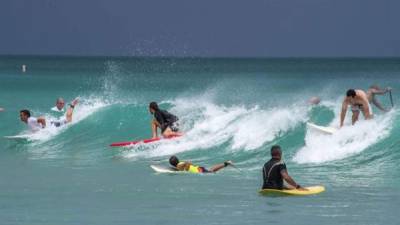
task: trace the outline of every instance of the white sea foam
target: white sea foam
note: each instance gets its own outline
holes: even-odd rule
[[[185,135],[178,139],[164,141],[156,143],[137,146],[131,146],[132,150],[125,153],[125,157],[131,158],[140,157],[150,157],[170,155],[193,150],[209,149],[226,143],[229,151],[250,151],[261,147],[266,143],[272,141],[284,133],[288,132],[301,123],[307,120],[307,107],[277,108],[266,110],[259,107],[231,106],[230,107],[218,105],[206,99],[195,99],[197,100],[190,99],[181,99],[171,102],[174,106],[170,111],[178,115],[184,131]]]
[[[362,152],[370,146],[375,144],[382,139],[389,135],[393,118],[395,113],[393,112],[377,116],[372,120],[365,121],[360,114],[360,120],[353,126],[349,125],[350,123],[349,118],[346,121],[346,125],[332,135],[326,135],[308,128],[305,139],[305,146],[300,149],[295,155],[293,159],[295,162],[302,163],[321,163],[334,160],[339,160],[353,155]],[[336,115],[330,126],[337,126],[339,123],[339,115]],[[346,116],[351,117],[351,115]]]

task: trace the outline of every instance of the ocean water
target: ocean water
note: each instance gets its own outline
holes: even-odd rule
[[[59,96],[68,102],[78,96],[81,100],[75,110],[72,123],[59,129],[46,129],[34,134],[27,142],[0,138],[0,224],[20,224],[60,225],[81,224],[279,224],[400,224],[397,214],[400,201],[400,128],[399,121],[400,59],[226,59],[126,58],[0,57],[0,106],[6,109],[0,113],[0,137],[20,134],[26,132],[26,125],[19,120],[19,110],[26,108],[31,110],[34,116],[44,116],[50,120],[56,117],[50,110]],[[369,121],[360,120],[355,126],[350,126],[349,114],[344,128],[333,136],[322,135],[306,128],[305,122],[310,121],[322,125],[338,126],[341,101],[348,88],[366,89],[372,84],[393,87],[394,108],[386,114],[373,107],[375,118]],[[264,197],[257,193],[262,183],[261,167],[269,158],[269,148],[275,144],[281,144],[289,173],[302,186],[323,184],[327,191],[316,196],[298,197]],[[182,129],[185,134],[182,138],[126,148],[112,148],[108,145],[114,142],[150,138],[150,116],[146,107],[150,101],[157,101],[161,107],[179,116]],[[154,173],[148,165],[155,164],[167,165],[169,156],[174,154],[180,158],[207,167],[229,159],[234,161],[240,169],[226,168],[213,175],[167,175]],[[311,96],[319,96],[322,100],[320,105],[312,107],[306,103]],[[383,105],[390,107],[389,95],[378,96]],[[27,65],[27,73],[20,72],[22,64]]]

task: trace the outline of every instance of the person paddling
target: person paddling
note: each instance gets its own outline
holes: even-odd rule
[[[230,165],[233,166],[233,165],[232,161],[226,161],[223,163],[222,163],[215,165],[209,169],[206,169],[205,167],[193,165],[191,162],[185,161],[179,161],[179,159],[175,156],[171,156],[169,160],[170,164],[176,169],[179,171],[187,171],[191,173],[214,173]]]

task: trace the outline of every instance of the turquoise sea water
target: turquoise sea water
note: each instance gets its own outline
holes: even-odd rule
[[[21,134],[27,127],[19,120],[19,109],[29,108],[35,116],[42,115],[49,119],[56,117],[50,111],[57,97],[64,97],[67,103],[79,95],[80,102],[74,113],[74,123],[60,129],[46,129],[36,134],[28,141],[17,141],[0,138],[0,220],[2,224],[198,224],[398,224],[400,220],[396,214],[400,201],[400,150],[400,130],[398,109],[400,68],[400,59],[192,59],[20,57],[0,57],[0,107],[7,109],[0,113],[0,136]],[[310,121],[322,125],[337,126],[341,101],[347,88],[367,89],[370,84],[393,87],[394,109],[384,115],[374,108],[375,118],[371,121],[362,120],[354,126],[348,126],[333,136],[322,135],[307,129],[305,122]],[[319,195],[304,197],[264,197],[257,194],[262,182],[261,168],[269,158],[269,148],[275,144],[281,145],[289,172],[296,181],[304,186],[322,184],[327,191]],[[149,138],[151,117],[147,110],[149,101],[158,101],[162,107],[179,116],[185,136],[179,139],[128,148],[112,148],[108,145],[113,142]],[[156,174],[150,169],[149,164],[167,164],[167,158],[172,154],[196,164],[208,167],[229,159],[233,160],[242,171],[227,168],[214,175],[172,175]],[[311,96],[319,96],[323,100],[319,106],[311,107],[306,103]],[[378,97],[385,106],[390,106],[389,96]],[[21,64],[27,65],[27,73],[21,73]]]

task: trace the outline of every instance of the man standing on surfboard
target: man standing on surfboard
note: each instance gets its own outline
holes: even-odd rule
[[[347,109],[349,105],[351,106],[352,114],[352,125],[356,124],[355,123],[358,119],[361,110],[366,120],[371,119],[373,118],[372,113],[370,105],[368,99],[367,95],[363,90],[359,90],[349,89],[346,94],[346,96],[344,100],[343,100],[340,118],[340,127],[342,127],[347,111]]]
[[[191,162],[180,162],[178,158],[175,156],[171,156],[169,160],[170,164],[179,171],[186,171],[192,173],[212,173],[216,172],[221,169],[226,167],[229,165],[233,165],[232,161],[225,161],[224,163],[218,164],[210,168],[209,170],[204,167],[198,166],[193,165]]]
[[[183,134],[177,131],[179,131],[178,122],[177,124],[178,118],[178,117],[168,112],[169,111],[159,109],[159,108],[156,102],[151,102],[149,105],[149,109],[150,113],[154,115],[154,119],[153,119],[151,124],[152,132],[152,137],[153,139],[158,137],[157,128],[160,128],[161,132],[161,134],[165,137],[177,136],[181,136]]]
[[[287,171],[286,166],[282,159],[282,153],[280,145],[275,145],[271,147],[271,158],[268,162],[264,164],[263,171],[263,184],[262,189],[280,189],[278,190],[287,189],[296,189],[305,190],[289,176]],[[290,186],[290,187],[284,185],[284,179]]]
[[[43,117],[36,118],[31,116],[31,114],[29,110],[25,109],[20,111],[20,117],[21,121],[26,123],[29,127],[31,131],[31,132],[35,132],[41,129],[46,127],[46,119]],[[67,110],[65,118],[59,121],[51,121],[51,124],[56,127],[58,127],[66,124],[72,122],[72,117],[75,105],[78,103],[78,99],[75,99],[70,105],[69,109]]]
[[[371,85],[367,92],[367,97],[370,103],[374,104],[377,108],[384,112],[388,112],[389,110],[384,108],[380,102],[374,97],[377,95],[381,95],[385,94],[389,92],[391,92],[392,89],[389,87],[384,88],[386,89],[382,89],[377,85]]]

